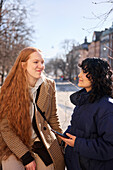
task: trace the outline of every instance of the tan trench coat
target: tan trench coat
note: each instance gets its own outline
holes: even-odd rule
[[[56,111],[56,104],[55,87],[55,82],[49,79],[45,79],[41,86],[40,93],[37,104],[42,111],[42,112],[46,112],[45,113],[46,118],[50,125],[49,126],[45,120],[43,118],[38,111],[36,112],[35,110],[36,121],[39,132],[46,147],[53,161],[54,166],[55,170],[64,170],[64,159],[57,139],[53,132],[50,129],[50,127],[51,126],[54,130],[61,132],[57,115]],[[20,159],[28,150],[29,152],[29,150],[14,132],[9,128],[7,118],[1,121],[0,124],[0,153],[3,153],[1,152],[2,150],[4,154],[0,155],[2,160],[3,159],[3,157],[5,158],[7,155],[11,155],[12,153],[17,156],[16,157]]]

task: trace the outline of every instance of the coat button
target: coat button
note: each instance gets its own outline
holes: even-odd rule
[[[43,130],[46,130],[48,128],[44,127],[43,126]]]

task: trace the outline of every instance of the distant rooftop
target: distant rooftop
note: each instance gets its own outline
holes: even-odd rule
[[[112,26],[108,29],[106,28],[104,32],[103,30],[102,36],[109,35],[107,34],[113,33],[113,23],[112,21]]]

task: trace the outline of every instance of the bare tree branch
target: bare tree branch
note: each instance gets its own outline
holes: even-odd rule
[[[29,45],[29,43],[31,39],[31,34],[33,31],[31,28],[26,25],[26,22],[27,12],[24,6],[23,6],[18,3],[19,1],[20,0],[15,1],[15,3],[14,4],[8,1],[5,2],[9,2],[8,3],[4,3],[5,1],[3,1],[5,0],[0,1],[0,74],[2,70],[2,80],[4,76],[5,71],[6,72],[8,73],[17,56],[18,52],[23,48]],[[5,4],[5,6],[3,5]],[[2,81],[3,83],[3,80]]]
[[[92,2],[93,4],[97,4],[108,3],[113,3],[113,1],[111,0],[109,0],[107,1],[96,2]]]
[[[89,35],[93,30],[94,32],[94,29],[97,29],[99,27],[103,26],[103,25],[107,20],[109,18],[113,11],[113,6],[110,6],[109,10],[104,12],[105,13],[99,14],[94,14],[96,13],[92,12],[92,17],[83,17],[84,19],[95,20],[96,20],[97,18],[98,22],[95,26],[88,28],[82,28],[83,30],[88,32]],[[106,4],[110,3],[108,4],[113,4],[113,0],[106,0],[105,1],[95,2],[91,2],[95,5],[98,5],[104,3],[102,4],[108,3]]]

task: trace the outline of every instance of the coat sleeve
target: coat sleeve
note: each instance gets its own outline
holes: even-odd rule
[[[62,131],[60,127],[60,124],[57,112],[56,101],[56,92],[55,83],[53,80],[53,91],[51,101],[51,112],[50,116],[49,121],[50,126],[55,130],[61,133],[62,133]],[[61,140],[57,135],[59,143],[61,143]]]
[[[27,152],[27,155],[30,155],[28,156],[31,157],[30,153],[28,154],[29,151],[29,150],[23,143],[19,138],[10,128],[8,124],[8,122],[7,118],[4,118],[0,123],[0,129],[2,137],[4,141],[8,147],[12,152],[13,153],[20,159],[22,158],[22,160],[24,156],[25,158],[24,154],[25,156]],[[34,158],[29,158],[30,162],[33,160],[33,159]]]
[[[106,160],[113,159],[113,113],[106,113],[98,122],[97,128],[98,128],[99,137],[98,137],[95,139],[76,138],[75,142],[74,149],[75,152],[79,152],[82,156],[92,159],[101,160]]]

